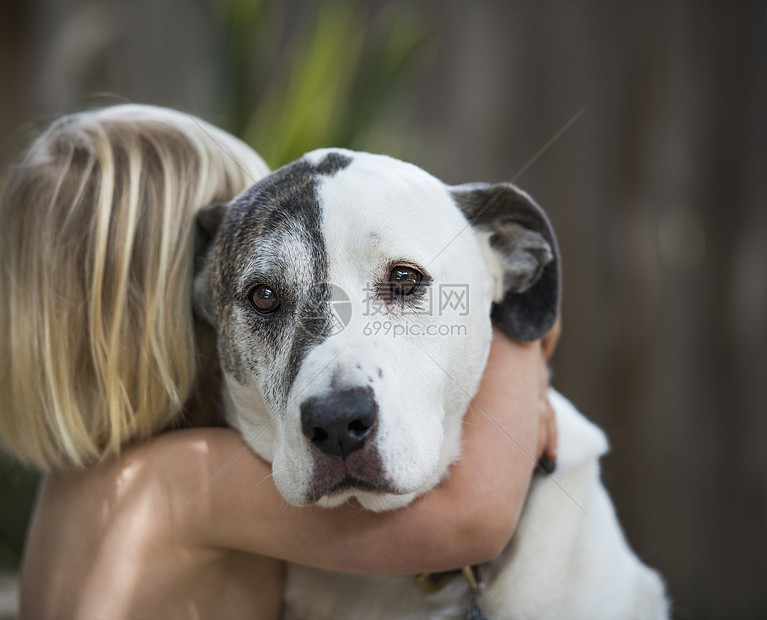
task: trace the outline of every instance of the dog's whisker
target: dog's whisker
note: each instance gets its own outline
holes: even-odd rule
[[[263,483],[271,478],[274,478],[275,473],[280,473],[278,472],[286,471],[289,467],[283,467],[278,470],[272,469],[270,473],[265,476],[254,485],[251,489],[251,494],[255,492],[258,487]]]
[[[352,502],[352,498],[348,498],[344,503],[355,511],[355,514],[361,514],[365,512],[367,511],[362,507],[362,506],[357,503]]]

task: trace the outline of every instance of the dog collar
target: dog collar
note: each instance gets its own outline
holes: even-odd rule
[[[428,593],[432,593],[442,590],[452,578],[461,575],[465,578],[473,594],[476,595],[482,590],[484,584],[480,581],[478,573],[478,565],[468,565],[458,569],[434,573],[423,573],[415,576],[417,582],[422,589]]]

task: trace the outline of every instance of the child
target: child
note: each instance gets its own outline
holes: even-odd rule
[[[210,345],[191,313],[194,213],[203,205],[227,200],[268,172],[255,152],[226,133],[186,114],[148,106],[124,105],[62,118],[38,138],[9,177],[0,209],[3,264],[0,281],[0,442],[21,460],[54,471],[45,479],[29,534],[21,590],[22,618],[278,617],[281,597],[281,559],[334,570],[376,573],[410,573],[438,571],[489,560],[504,547],[514,529],[537,456],[554,456],[553,418],[545,397],[547,379],[544,359],[556,341],[556,333],[543,343],[515,344],[497,332],[477,402],[467,414],[464,453],[445,483],[402,510],[379,515],[348,506],[333,510],[287,507],[269,478],[270,467],[246,449],[240,436],[227,429],[187,429],[150,438],[199,412],[211,414],[205,389],[216,393],[215,373],[209,368]],[[488,410],[518,444],[519,449],[482,412]]]
[[[0,360],[0,390],[5,404],[0,421],[0,441],[23,461],[43,469],[65,465],[82,465],[116,455],[124,442],[146,439],[174,422],[190,394],[195,381],[197,361],[194,324],[190,302],[193,261],[193,221],[197,208],[215,201],[225,201],[269,172],[263,161],[246,145],[203,121],[179,112],[149,106],[123,105],[64,117],[41,135],[8,177],[0,213],[3,269],[0,273]]]

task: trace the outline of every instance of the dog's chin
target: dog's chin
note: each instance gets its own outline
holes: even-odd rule
[[[376,512],[380,512],[398,509],[407,505],[413,501],[418,495],[417,491],[400,494],[361,494],[356,496],[357,500],[365,509]]]
[[[375,492],[350,490],[345,492],[322,497],[315,503],[319,506],[326,508],[336,507],[355,498],[362,508],[375,512],[383,512],[397,509],[406,506],[418,496],[417,492],[396,493],[392,492]]]
[[[420,493],[416,491],[401,492],[387,486],[379,487],[351,479],[340,482],[333,491],[318,497],[316,490],[312,493],[306,493],[296,492],[295,488],[281,488],[278,483],[278,489],[285,500],[292,505],[299,506],[315,505],[325,508],[331,508],[339,506],[352,500],[356,500],[363,509],[378,512],[393,510],[405,506],[414,500]]]

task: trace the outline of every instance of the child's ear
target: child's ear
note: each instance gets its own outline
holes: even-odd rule
[[[486,239],[499,267],[499,279],[498,294],[492,309],[492,320],[511,337],[520,341],[532,341],[540,338],[552,328],[558,316],[561,290],[559,253],[553,229],[543,210],[525,193],[510,184],[463,184],[449,188],[459,207],[471,224]]]
[[[228,204],[221,204],[217,203],[206,206],[200,209],[196,215],[195,224],[193,302],[193,308],[196,315],[211,325],[216,327],[216,316],[210,280],[209,258],[211,249],[218,230],[227,212]]]

